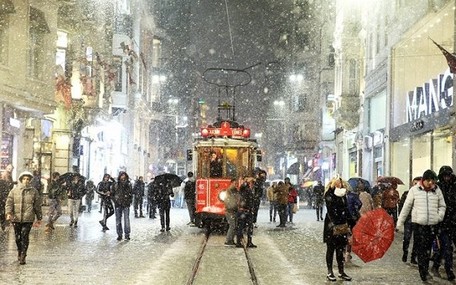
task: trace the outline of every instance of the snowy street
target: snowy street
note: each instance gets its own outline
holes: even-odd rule
[[[66,214],[59,218],[54,233],[44,233],[44,223],[41,228],[32,229],[26,265],[22,266],[18,264],[13,232],[11,227],[0,235],[0,246],[3,253],[0,258],[0,282],[4,284],[187,284],[204,237],[204,230],[187,226],[188,218],[187,209],[173,208],[171,212],[171,232],[160,233],[159,220],[146,218],[131,218],[132,232],[130,241],[116,241],[114,216],[108,220],[109,231],[103,233],[98,222],[101,216],[96,209],[89,213],[81,214],[77,228],[70,228],[68,224],[69,219]],[[317,222],[314,210],[302,209],[295,215],[295,224],[283,230],[276,229],[277,223],[269,223],[268,208],[262,207],[260,211],[258,228],[254,231],[254,242],[259,248],[247,250],[252,261],[258,284],[327,284],[325,262],[325,245],[322,241],[323,222]],[[218,234],[212,234],[208,242],[206,252],[202,259],[194,284],[252,284],[243,249],[224,246],[225,236]],[[344,284],[413,284],[422,283],[416,268],[401,261],[401,234],[399,233],[390,249],[382,259],[365,264],[354,254],[352,262],[346,266],[346,273],[352,277],[354,281]],[[452,284],[442,279],[434,278],[433,284]],[[341,284],[342,280],[332,283]]]

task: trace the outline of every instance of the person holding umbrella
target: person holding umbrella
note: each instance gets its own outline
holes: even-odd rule
[[[327,211],[324,221],[323,241],[327,244],[326,257],[326,263],[328,272],[327,277],[327,281],[336,281],[333,271],[333,263],[334,253],[336,254],[336,258],[339,273],[338,277],[345,281],[350,281],[353,279],[344,272],[344,251],[348,243],[349,228],[348,223],[349,217],[349,213],[346,195],[347,191],[341,178],[337,177],[330,181],[324,195]]]
[[[437,225],[443,220],[446,210],[446,206],[443,194],[439,187],[436,185],[437,177],[436,173],[429,169],[423,173],[421,182],[410,189],[397,222],[398,229],[402,229],[406,219],[410,212],[412,213],[412,222],[414,225],[414,243],[416,243],[417,254],[419,273],[422,281],[426,281],[431,278],[429,274],[429,264],[433,240],[437,237]]]

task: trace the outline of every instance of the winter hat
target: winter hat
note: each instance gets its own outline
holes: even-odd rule
[[[437,180],[437,176],[435,172],[432,170],[429,169],[427,170],[423,173],[422,180]]]
[[[18,180],[21,181],[24,176],[28,176],[32,179],[33,178],[33,174],[32,173],[28,171],[25,171],[23,172],[19,175]]]
[[[442,166],[439,171],[439,176],[449,175],[453,174],[453,172],[452,167],[444,165],[446,166]]]

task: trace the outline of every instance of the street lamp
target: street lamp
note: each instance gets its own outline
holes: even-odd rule
[[[292,82],[296,82],[298,83],[303,81],[304,80],[304,76],[301,74],[291,74],[289,77],[289,81]]]
[[[278,106],[281,107],[285,106],[285,101],[283,100],[274,100],[273,103],[274,106]]]

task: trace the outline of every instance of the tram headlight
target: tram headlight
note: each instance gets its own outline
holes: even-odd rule
[[[209,134],[209,130],[205,128],[201,129],[201,135],[203,138],[207,138]]]
[[[245,138],[249,138],[250,136],[250,129],[244,129],[242,132],[242,136]]]
[[[226,190],[222,190],[224,191],[219,192],[218,197],[219,200],[223,202],[225,201],[227,194]]]

